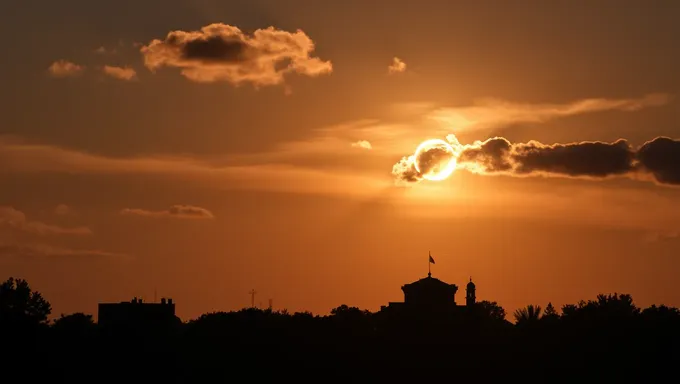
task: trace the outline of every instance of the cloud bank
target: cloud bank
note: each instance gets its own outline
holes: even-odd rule
[[[665,137],[658,137],[645,143],[638,148],[633,148],[624,138],[611,143],[603,142],[582,142],[562,144],[546,144],[535,141],[524,143],[512,143],[503,137],[496,137],[462,146],[452,134],[447,137],[456,154],[457,168],[484,175],[497,174],[513,176],[551,176],[596,179],[615,177],[626,177],[652,180],[661,185],[680,185],[680,141]],[[420,181],[431,166],[431,162],[412,156],[405,156],[394,166],[392,172],[398,182],[413,183]],[[448,161],[453,156],[449,154],[447,158],[437,161]],[[439,152],[435,147],[433,156],[436,157]],[[416,171],[416,161],[420,172]]]
[[[92,231],[86,227],[64,227],[46,224],[39,221],[30,221],[23,212],[8,206],[0,207],[0,226],[4,226],[4,227],[40,235],[91,235]]]
[[[166,210],[158,211],[153,211],[141,209],[133,209],[129,208],[123,209],[120,213],[123,215],[129,215],[146,217],[163,218],[194,219],[213,219],[214,217],[213,213],[204,208],[188,205],[175,205]]]
[[[269,86],[283,83],[285,74],[294,73],[314,77],[332,72],[332,65],[330,61],[325,61],[311,55],[315,48],[313,40],[301,30],[292,33],[271,27],[256,30],[250,36],[234,26],[217,23],[202,27],[199,31],[172,31],[162,40],[156,39],[141,47],[145,65],[149,70],[154,71],[162,67],[175,67],[181,69],[181,74],[190,80],[198,82],[212,82],[225,81],[235,85],[243,83],[251,83],[256,86]]]

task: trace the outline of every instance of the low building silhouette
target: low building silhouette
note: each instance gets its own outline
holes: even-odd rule
[[[417,313],[422,314],[433,313],[431,314],[440,313],[455,314],[466,310],[475,306],[476,302],[476,287],[471,278],[466,287],[466,298],[465,305],[459,305],[456,303],[455,296],[458,290],[458,286],[454,284],[450,284],[433,277],[429,272],[428,276],[411,283],[406,284],[401,287],[404,294],[404,302],[391,302],[386,306],[381,306],[381,312],[389,314],[398,314]]]
[[[108,327],[128,327],[151,326],[167,324],[171,324],[177,319],[175,315],[175,304],[171,298],[166,299],[162,298],[160,303],[146,303],[141,299],[135,298],[129,302],[111,303],[100,303],[98,307],[98,322],[101,326]]]

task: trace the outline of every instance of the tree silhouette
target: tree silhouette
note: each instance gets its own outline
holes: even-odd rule
[[[62,314],[58,319],[54,320],[52,326],[55,330],[67,332],[85,332],[91,330],[95,325],[92,315],[81,313],[74,313],[66,316]]]
[[[550,301],[543,312],[543,314],[542,318],[554,318],[559,317],[559,315],[557,311]]]
[[[493,301],[494,302],[484,300],[477,303],[477,307],[480,311],[483,316],[490,319],[504,321],[506,316],[506,310],[500,306],[497,302]]]
[[[541,313],[542,309],[539,305],[533,305],[531,304],[525,307],[517,309],[514,313],[514,317],[517,325],[528,323],[534,323],[538,321],[541,317]]]
[[[32,325],[47,324],[48,318],[51,312],[51,306],[49,302],[44,299],[40,293],[36,291],[32,291],[27,281],[22,279],[16,279],[11,277],[0,285],[0,323],[8,323],[18,325]]]

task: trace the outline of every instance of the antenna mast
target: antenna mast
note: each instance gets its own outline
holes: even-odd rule
[[[253,289],[249,292],[248,292],[251,296],[251,308],[254,308],[255,306],[255,296],[257,292]]]

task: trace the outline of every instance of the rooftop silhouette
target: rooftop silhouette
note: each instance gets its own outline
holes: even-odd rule
[[[182,323],[175,315],[175,302],[162,298],[160,303],[147,303],[135,297],[132,301],[99,304],[99,323],[94,322],[91,315],[77,313],[50,320],[51,304],[23,280],[11,278],[0,286],[0,338],[14,348],[4,348],[1,356],[6,366],[23,373],[35,366],[32,377],[51,382],[90,382],[92,377],[105,372],[105,380],[118,381],[133,377],[142,380],[191,383],[208,380],[230,380],[240,371],[256,370],[258,378],[277,378],[284,372],[305,381],[325,377],[332,382],[341,380],[391,382],[421,382],[426,379],[448,380],[454,372],[457,379],[487,382],[509,379],[530,370],[539,383],[547,376],[560,371],[560,379],[570,381],[653,381],[655,376],[680,362],[680,352],[673,346],[680,341],[680,311],[676,308],[654,305],[641,310],[627,294],[601,294],[594,299],[564,306],[558,311],[549,303],[544,310],[537,304],[518,309],[514,314],[515,324],[507,321],[505,311],[497,302],[476,299],[476,287],[471,277],[467,285],[464,305],[456,303],[457,286],[440,280],[428,273],[427,277],[403,285],[404,301],[385,305],[376,313],[341,304],[325,316],[250,307],[237,311],[208,313]],[[60,352],[45,354],[47,350]]]

